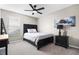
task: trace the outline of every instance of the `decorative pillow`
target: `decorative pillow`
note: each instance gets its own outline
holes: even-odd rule
[[[27,29],[28,33],[36,33],[37,32],[36,29]]]

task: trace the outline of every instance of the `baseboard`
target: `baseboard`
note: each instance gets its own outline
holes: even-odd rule
[[[79,47],[78,46],[70,45],[68,46],[71,47],[79,49]]]
[[[16,41],[11,41],[9,42],[10,44],[22,41],[23,40],[14,40]]]

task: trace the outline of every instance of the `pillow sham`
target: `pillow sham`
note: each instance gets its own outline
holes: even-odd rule
[[[27,29],[28,33],[36,33],[37,32],[36,29]]]

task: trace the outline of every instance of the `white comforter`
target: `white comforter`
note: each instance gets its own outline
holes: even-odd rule
[[[36,46],[37,44],[37,43],[39,40],[47,38],[53,36],[53,34],[43,33],[25,33],[24,36],[24,38],[29,40],[35,42]]]

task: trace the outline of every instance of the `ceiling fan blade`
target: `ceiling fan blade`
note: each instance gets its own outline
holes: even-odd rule
[[[46,8],[43,7],[36,10],[42,10]]]
[[[26,11],[34,11],[32,10],[23,10]]]
[[[42,14],[42,13],[37,11],[37,13]]]
[[[32,9],[34,9],[32,5],[33,4],[28,4],[30,5]]]

